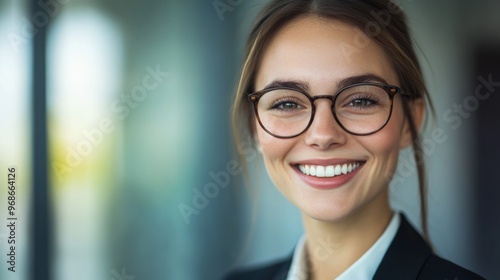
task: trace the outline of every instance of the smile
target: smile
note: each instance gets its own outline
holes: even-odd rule
[[[324,166],[320,165],[307,165],[299,164],[298,169],[304,174],[309,176],[318,177],[333,177],[350,173],[357,169],[361,165],[358,161],[353,163],[350,163],[331,165]]]

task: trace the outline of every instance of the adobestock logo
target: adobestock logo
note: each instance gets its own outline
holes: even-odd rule
[[[123,267],[120,274],[119,272],[114,269],[111,271],[111,274],[114,276],[110,279],[113,280],[133,280],[137,277],[131,275],[127,275],[125,267]]]
[[[356,53],[361,53],[363,49],[367,47],[371,42],[370,38],[378,36],[382,31],[385,28],[391,23],[393,15],[397,15],[403,11],[399,1],[395,0],[392,0],[388,2],[386,9],[378,11],[373,10],[369,12],[375,20],[370,21],[365,25],[364,30],[360,30],[357,28],[353,28],[353,32],[355,35],[354,41],[354,45],[345,42],[339,43],[339,47],[343,53],[347,58],[348,62],[352,61],[351,60],[351,56]]]
[[[187,225],[190,223],[190,216],[200,214],[200,210],[204,209],[209,205],[210,201],[209,199],[213,199],[217,197],[222,189],[226,188],[229,184],[231,180],[231,176],[236,176],[240,174],[242,170],[240,165],[237,161],[233,160],[228,162],[226,166],[226,170],[221,170],[216,173],[212,172],[209,172],[209,176],[210,176],[212,180],[203,186],[202,191],[195,188],[192,189],[193,195],[192,202],[192,206],[182,203],[178,204],[178,208]]]
[[[314,245],[311,252],[312,253],[312,257],[317,260],[322,262],[327,260],[330,256],[334,254],[334,249],[339,248],[340,244],[336,242],[334,242],[332,237],[333,236],[329,235],[328,236],[321,238],[318,237],[315,241]]]
[[[242,171],[241,163],[235,160],[231,160],[226,163],[225,169],[215,172],[209,172],[210,181],[204,185],[202,189],[194,188],[192,190],[192,195],[191,204],[181,203],[178,204],[178,208],[186,224],[190,224],[192,215],[199,215],[203,209],[204,209],[209,205],[211,200],[216,198],[220,193],[221,190],[226,188],[230,184],[232,176],[238,176]],[[238,150],[241,155],[245,157],[246,162],[253,161],[257,156],[257,152],[253,145],[250,137],[238,145]]]
[[[235,8],[236,7],[242,3],[243,3],[243,0],[214,0],[212,3],[213,6],[221,22],[224,21],[224,13],[229,12],[233,12]]]
[[[500,86],[500,81],[497,82],[493,80],[493,74],[490,73],[486,78],[482,76],[477,76],[478,83],[474,91],[474,93],[467,96],[459,103],[455,103],[443,112],[442,117],[443,121],[450,126],[452,130],[457,130],[462,126],[464,119],[468,119],[471,115],[473,113],[479,109],[481,101],[484,101],[490,98]],[[421,158],[427,157],[433,155],[436,151],[438,146],[446,142],[449,138],[445,129],[441,127],[437,127],[432,130],[428,136],[421,140],[422,144],[422,153]],[[408,158],[404,157],[400,157],[399,161],[399,165],[396,173],[390,176],[393,181],[401,183],[411,176],[416,172],[416,164],[418,163],[413,160],[413,154],[409,154]]]
[[[36,3],[40,8],[40,10],[34,13],[30,18],[24,17],[21,20],[22,22],[20,30],[16,32],[10,32],[6,35],[12,47],[17,53],[22,46],[29,44],[30,40],[38,33],[40,29],[48,25],[50,19],[56,16],[61,12],[62,6],[70,2],[70,0],[51,0],[45,1],[41,0]]]
[[[59,180],[64,179],[65,175],[72,172],[93,152],[94,148],[100,145],[105,140],[106,136],[114,132],[116,126],[113,120],[115,118],[105,117],[99,123],[97,127],[89,130],[82,130],[82,138],[73,146],[65,146],[66,154],[64,163],[56,161],[52,162],[52,167]],[[147,73],[142,79],[142,83],[132,88],[130,94],[121,96],[112,102],[111,112],[118,114],[118,118],[123,121],[128,117],[133,109],[137,108],[139,103],[145,100],[151,91],[156,90],[170,74],[167,72],[162,72],[159,65],[154,69],[148,65],[145,69]]]

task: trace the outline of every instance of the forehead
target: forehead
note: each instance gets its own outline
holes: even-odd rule
[[[294,20],[281,28],[269,42],[265,48],[258,67],[256,81],[256,91],[277,80],[301,81],[310,85],[312,93],[316,91],[324,91],[325,87],[329,88],[333,91],[340,80],[353,76],[369,74],[379,76],[389,83],[398,85],[397,76],[383,49],[373,40],[355,27],[339,21],[320,18],[311,16]]]

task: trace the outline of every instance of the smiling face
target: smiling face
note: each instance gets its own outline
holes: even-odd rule
[[[373,134],[365,136],[355,136],[343,130],[334,118],[331,109],[331,101],[327,99],[319,99],[315,101],[316,111],[313,123],[305,132],[296,137],[288,139],[277,138],[264,131],[256,121],[256,138],[268,172],[276,187],[307,216],[317,220],[334,222],[340,221],[361,210],[378,210],[382,207],[388,208],[388,181],[395,169],[400,148],[411,143],[410,132],[406,129],[400,94],[396,94],[391,118],[383,129]],[[358,49],[361,33],[351,26],[341,22],[313,17],[306,17],[295,20],[281,28],[265,48],[256,76],[256,92],[271,85],[282,84],[299,86],[307,91],[313,97],[319,95],[334,95],[341,87],[354,82],[382,82],[398,86],[399,82],[394,70],[381,47],[367,37],[362,39],[372,42]]]

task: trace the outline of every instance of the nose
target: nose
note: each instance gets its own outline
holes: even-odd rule
[[[346,135],[335,119],[332,110],[333,110],[333,106],[329,100],[316,100],[316,112],[313,121],[308,129],[305,133],[305,143],[308,145],[317,149],[325,150],[344,143],[347,139]]]

